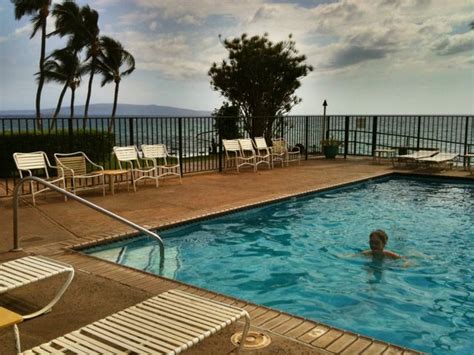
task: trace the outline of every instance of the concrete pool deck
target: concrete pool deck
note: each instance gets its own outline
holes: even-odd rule
[[[73,251],[71,247],[115,238],[134,231],[74,201],[65,202],[56,194],[38,196],[36,208],[31,206],[31,197],[25,196],[20,206],[20,239],[24,252],[7,252],[12,246],[12,211],[10,198],[0,198],[0,262],[32,253],[44,255],[69,263],[76,269],[76,276],[70,288],[52,312],[20,325],[23,348],[27,349],[61,335],[169,289],[178,288],[242,307],[248,310],[252,319],[252,328],[271,335],[272,343],[268,348],[247,352],[260,354],[319,353],[408,354],[412,351],[270,309],[163,278],[89,257]],[[136,193],[128,192],[123,186],[113,195],[101,196],[100,192],[81,193],[81,196],[134,222],[150,228],[164,226],[199,217],[296,194],[387,174],[396,171],[390,165],[374,165],[371,160],[329,160],[315,159],[288,167],[271,170],[259,170],[256,174],[247,169],[238,174],[233,169],[223,173],[212,172],[184,177],[182,185],[175,179],[161,181],[158,189],[152,183],[140,184]],[[29,286],[10,294],[0,296],[0,305],[19,311],[35,307],[51,294],[52,285],[62,280]],[[239,325],[210,338],[188,353],[224,354],[236,351],[229,338]],[[0,331],[0,353],[13,353],[13,336],[11,330]],[[473,176],[462,170],[449,170],[435,175],[466,177],[474,181]],[[404,168],[401,172],[413,172]]]

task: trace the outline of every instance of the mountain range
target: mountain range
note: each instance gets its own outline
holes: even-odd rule
[[[169,106],[151,105],[117,104],[116,116],[167,116],[210,116],[212,112],[173,107]],[[110,116],[112,109],[112,104],[104,103],[99,104],[91,104],[89,107],[89,116]],[[0,116],[35,116],[35,110],[0,110]],[[76,117],[83,117],[84,105],[74,106],[74,110]],[[51,108],[41,110],[43,117],[51,117],[56,109]],[[63,107],[60,113],[60,116],[69,116],[69,108]]]

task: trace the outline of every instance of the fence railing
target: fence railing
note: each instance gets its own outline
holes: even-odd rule
[[[117,164],[112,155],[112,146],[151,144],[164,143],[172,153],[180,156],[183,174],[201,171],[222,170],[223,158],[219,143],[221,138],[215,127],[215,117],[116,117],[113,132],[108,133],[109,117],[91,117],[84,123],[82,119],[58,118],[54,129],[47,129],[52,121],[43,118],[43,129],[37,129],[34,117],[0,117],[0,195],[10,195],[18,176],[13,166],[12,152],[43,150],[51,156],[55,152],[69,152],[80,149],[94,156],[98,163],[112,169],[117,168]],[[386,147],[414,150],[424,148],[433,148],[462,155],[466,154],[474,143],[474,115],[337,115],[325,116],[308,115],[306,116],[283,116],[276,119],[273,128],[273,136],[286,138],[290,145],[303,145],[305,159],[321,152],[320,140],[324,138],[334,138],[343,142],[340,151],[345,157],[349,155],[372,156],[374,149]],[[54,151],[48,151],[47,147],[34,145],[35,139],[25,139],[12,146],[3,143],[20,133],[43,136],[47,145],[48,140],[56,139]],[[247,137],[242,119],[237,125],[240,136]],[[91,132],[103,139],[96,142],[86,142]]]

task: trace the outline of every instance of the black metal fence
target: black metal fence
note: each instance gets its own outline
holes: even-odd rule
[[[305,159],[321,152],[320,140],[324,138],[335,138],[342,142],[342,152],[345,158],[349,155],[372,156],[374,149],[386,147],[410,149],[433,148],[462,155],[466,154],[474,143],[474,116],[457,115],[439,116],[354,115],[353,116],[285,116],[276,118],[273,135],[283,137],[292,145],[303,146]],[[222,149],[219,144],[220,140],[213,117],[117,117],[112,133],[114,138],[113,144],[118,146],[165,143],[170,151],[181,158],[183,174],[201,171],[221,170],[223,163]],[[80,132],[108,132],[109,117],[93,117],[84,122],[82,118],[75,119],[59,118],[53,130],[48,129],[51,121],[43,118],[43,129],[36,128],[34,117],[0,117],[0,140],[20,132],[27,132],[33,135],[63,136],[65,143],[60,149],[64,152],[70,152],[70,147],[78,146],[75,141],[81,137]],[[8,195],[18,175],[13,169],[0,182],[0,195]],[[94,151],[94,157],[99,156],[98,162],[112,169],[118,167],[110,151]],[[28,141],[24,141],[14,150],[25,152],[32,151]],[[240,119],[239,132],[242,137],[248,136]],[[3,151],[0,160],[12,159],[11,153]]]

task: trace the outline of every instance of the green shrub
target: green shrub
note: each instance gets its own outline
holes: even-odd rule
[[[34,134],[30,132],[19,132],[0,137],[0,177],[7,177],[16,175],[16,167],[13,158],[13,153],[18,152],[27,152],[42,151],[46,152],[51,163],[55,166],[53,153],[66,153],[78,151],[82,151],[86,153],[91,160],[97,163],[102,164],[109,161],[115,139],[114,134],[103,131],[86,131],[80,130],[74,131],[71,141],[67,130],[60,131],[50,134],[47,132]]]

